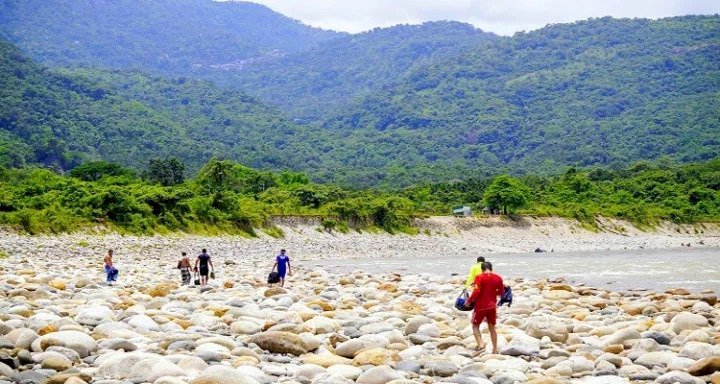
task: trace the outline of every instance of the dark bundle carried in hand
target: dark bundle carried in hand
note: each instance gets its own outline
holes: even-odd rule
[[[503,304],[507,303],[509,308],[511,305],[513,300],[513,296],[511,288],[508,286],[504,286],[504,293],[501,297],[499,302],[498,303],[498,307],[502,306]]]
[[[473,309],[474,305],[471,303],[466,307],[465,305],[469,297],[467,290],[463,290],[459,296],[457,298],[455,302],[455,308],[461,311],[469,311]]]
[[[279,283],[280,279],[279,274],[276,272],[271,272],[268,276],[267,282],[270,284],[272,284]]]

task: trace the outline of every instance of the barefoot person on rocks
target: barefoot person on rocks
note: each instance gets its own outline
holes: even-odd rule
[[[498,353],[497,342],[497,335],[495,327],[497,318],[497,297],[503,295],[504,291],[504,286],[502,278],[493,272],[491,262],[483,262],[481,268],[483,273],[477,276],[474,284],[475,288],[472,294],[466,302],[468,308],[470,303],[474,303],[474,308],[472,320],[472,330],[477,343],[477,350],[482,351],[485,347],[481,335],[480,326],[484,319],[486,320],[491,338],[493,355]]]
[[[104,258],[104,269],[106,273],[106,283],[111,286],[113,282],[117,280],[118,270],[114,267],[113,262],[113,250],[109,249],[107,254]]]
[[[186,252],[181,252],[182,257],[178,263],[177,267],[181,273],[182,285],[190,285],[192,280],[191,267],[191,262],[188,257]]]
[[[276,256],[276,260],[271,271],[271,274],[277,268],[278,274],[279,280],[279,286],[283,288],[285,279],[286,273],[290,276],[292,276],[290,261],[289,257],[286,254],[286,250],[281,248],[280,254]]]
[[[211,258],[208,254],[206,249],[202,249],[201,254],[196,258],[195,269],[199,268],[200,280],[200,285],[203,286],[207,284],[208,277],[211,269],[214,271],[214,267],[212,263]]]

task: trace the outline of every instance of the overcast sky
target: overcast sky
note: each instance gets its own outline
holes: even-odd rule
[[[253,2],[267,5],[274,10],[313,26],[329,29],[356,33],[378,27],[386,27],[404,23],[413,24],[436,20],[454,20],[468,22],[484,30],[506,35],[523,30],[527,31],[543,27],[547,24],[568,22],[601,16],[659,18],[663,17],[692,14],[720,14],[720,0],[515,0],[249,0]]]

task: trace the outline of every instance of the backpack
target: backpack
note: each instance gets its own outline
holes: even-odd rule
[[[499,302],[498,303],[498,307],[502,306],[503,304],[507,303],[509,308],[511,306],[513,298],[511,287],[507,286],[504,286],[504,293],[501,297]]]
[[[276,272],[271,272],[268,276],[267,282],[270,284],[272,284],[279,283],[280,279],[279,274]]]

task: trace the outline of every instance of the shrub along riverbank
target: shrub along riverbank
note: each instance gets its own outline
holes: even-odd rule
[[[275,173],[255,170],[229,161],[210,160],[191,180],[183,177],[183,164],[174,159],[159,159],[151,162],[146,173],[140,175],[114,164],[103,162],[86,163],[66,175],[39,168],[9,169],[0,168],[0,223],[30,233],[56,233],[90,229],[99,226],[115,231],[143,234],[179,231],[204,234],[235,233],[254,235],[255,228],[265,228],[266,232],[280,236],[281,232],[267,224],[276,216],[320,216],[325,230],[347,231],[351,229],[413,232],[412,218],[430,215],[448,215],[453,205],[468,204],[477,212],[486,207],[498,212],[574,218],[592,226],[598,216],[619,218],[641,225],[651,226],[661,220],[687,223],[720,221],[720,159],[702,163],[678,165],[639,163],[622,170],[601,169],[571,170],[561,175],[548,177],[526,176],[515,178],[503,175],[490,179],[470,179],[461,182],[425,185],[400,190],[356,189],[310,182],[304,174],[292,172]]]

